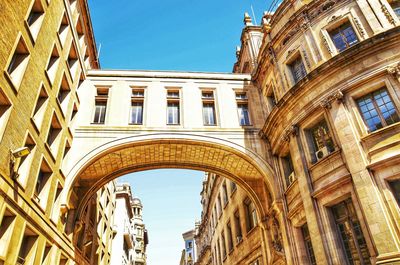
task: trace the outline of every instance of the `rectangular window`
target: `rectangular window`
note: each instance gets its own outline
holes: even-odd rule
[[[307,253],[308,258],[311,265],[317,265],[313,249],[311,240],[311,236],[310,236],[307,224],[304,224],[301,228],[303,238]]]
[[[295,84],[297,83],[307,75],[307,74],[301,55],[299,55],[296,59],[292,61],[289,65],[290,70]]]
[[[225,259],[227,255],[226,248],[226,247],[225,243],[226,245],[224,232],[223,230],[221,233],[221,241],[222,253],[223,259]]]
[[[36,254],[37,243],[38,235],[32,231],[29,227],[26,227],[22,240],[17,260],[17,264],[34,264],[34,262]]]
[[[47,199],[48,184],[52,174],[52,172],[47,162],[43,159],[37,177],[36,184],[33,197],[40,205],[43,209],[45,208]]]
[[[179,102],[168,102],[167,109],[167,116],[168,120],[167,123],[171,125],[178,125],[179,123]]]
[[[370,264],[370,257],[366,242],[363,235],[360,224],[358,219],[353,205],[351,199],[348,199],[332,207],[331,208],[337,230],[342,246],[343,253],[345,257],[349,264]]]
[[[68,35],[69,23],[65,12],[64,12],[60,25],[58,32],[58,35],[62,46],[64,46]]]
[[[54,112],[51,122],[49,132],[47,138],[47,143],[51,150],[52,150],[53,154],[57,154],[57,152],[61,136],[62,127],[60,122],[55,113]]]
[[[63,75],[63,76],[59,90],[57,97],[58,101],[59,102],[64,113],[68,112],[67,111],[69,100],[68,101],[69,97],[71,91],[70,88],[68,81],[65,75]]]
[[[282,157],[281,163],[282,162],[283,171],[286,183],[286,187],[290,186],[291,183],[295,180],[294,171],[292,160],[290,153],[289,152],[286,156]]]
[[[35,108],[33,113],[33,117],[32,118],[37,128],[40,130],[46,109],[48,97],[48,95],[44,86],[42,85],[40,89],[39,96],[37,100]]]
[[[133,124],[142,124],[143,120],[143,102],[132,102],[131,105],[131,119],[130,123]]]
[[[254,204],[251,200],[247,198],[244,203],[245,207],[246,220],[246,224],[247,232],[248,232],[254,228],[257,224],[257,215],[256,210]]]
[[[241,103],[243,104],[238,104],[238,108],[239,122],[241,126],[246,126],[250,125],[249,113],[248,106],[249,105],[245,104]]]
[[[180,91],[178,90],[167,90],[167,124],[170,125],[179,125],[180,123]]]
[[[226,182],[225,181],[222,187],[223,197],[223,202],[225,206],[228,202],[228,195]]]
[[[234,214],[234,223],[235,227],[236,243],[238,243],[242,241],[242,237],[241,220],[239,210],[237,210]]]
[[[72,79],[75,80],[75,78],[77,71],[79,63],[78,62],[78,54],[76,49],[73,43],[72,42],[71,47],[68,56],[68,68],[70,72],[71,76]]]
[[[399,19],[400,17],[400,1],[398,0],[391,0],[393,1],[389,1],[389,3],[394,12],[397,16]]]
[[[203,114],[203,124],[207,126],[210,125],[216,125],[215,103],[214,95],[214,91],[202,91]]]
[[[357,103],[362,116],[368,127],[369,131],[374,131],[384,127],[390,125],[399,121],[399,116],[397,111],[390,97],[386,88],[382,88],[378,90],[368,94],[357,100]]]
[[[15,225],[16,215],[7,209],[6,209],[0,221],[0,256],[2,257],[6,257],[13,233],[14,225]]]
[[[16,89],[18,89],[22,81],[29,59],[29,52],[27,48],[26,44],[24,40],[21,35],[19,40],[10,62],[7,68],[7,73]]]
[[[203,103],[203,121],[204,125],[216,125],[215,116],[215,111],[214,104],[212,103]]]
[[[246,126],[250,125],[250,118],[248,106],[248,100],[247,93],[245,92],[236,92],[237,109],[238,113],[239,122],[240,126]]]
[[[227,238],[228,248],[229,252],[232,251],[234,246],[233,245],[233,235],[232,231],[231,224],[232,223],[228,222],[226,230],[227,232]]]
[[[93,123],[100,124],[105,124],[106,110],[108,98],[108,94],[109,90],[108,88],[97,88],[97,95],[95,98],[95,110]]]
[[[29,15],[27,19],[27,23],[31,34],[34,41],[35,41],[38,35],[44,16],[44,10],[40,0],[35,0],[32,7]]]
[[[230,191],[232,195],[235,191],[236,191],[237,187],[236,183],[232,181],[230,181]]]
[[[59,53],[57,49],[56,45],[54,45],[48,63],[46,70],[46,75],[51,83],[52,85],[55,79],[59,63],[60,59]]]
[[[313,155],[313,162],[319,161],[325,157],[330,153],[334,151],[334,143],[329,128],[324,118],[323,120],[319,122],[314,126],[310,128],[308,132],[311,139],[311,149],[315,152]]]
[[[329,32],[329,34],[335,46],[339,52],[340,52],[352,46],[358,42],[358,39],[356,34],[354,30],[349,21],[346,22],[333,30]]]
[[[391,181],[390,180],[389,185],[392,190],[393,195],[400,207],[400,180],[393,180],[395,181]]]

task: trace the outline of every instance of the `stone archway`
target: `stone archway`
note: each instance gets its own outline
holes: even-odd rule
[[[70,208],[75,209],[77,219],[79,219],[80,212],[94,193],[111,180],[128,173],[146,170],[164,168],[179,168],[213,172],[233,180],[245,190],[254,202],[261,217],[264,218],[267,214],[272,201],[276,197],[274,185],[273,171],[267,162],[254,152],[242,146],[232,142],[214,137],[177,133],[157,133],[116,139],[100,145],[89,152],[81,155],[75,159],[77,161],[68,173],[66,187],[66,192],[63,196],[63,202]],[[81,199],[75,203],[70,200],[73,192]]]

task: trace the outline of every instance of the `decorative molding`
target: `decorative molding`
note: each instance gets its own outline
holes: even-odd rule
[[[286,129],[283,134],[282,136],[282,140],[286,142],[290,142],[290,137],[293,136],[297,136],[299,131],[298,125],[294,124],[289,127],[291,128]]]
[[[358,18],[357,17],[353,17],[354,22],[361,36],[364,38],[365,34],[365,32]]]
[[[381,7],[382,11],[385,15],[390,24],[395,25],[396,25],[395,20],[392,16],[391,14],[387,8],[384,4],[381,4]]]
[[[387,72],[397,78],[400,78],[400,63],[399,61],[396,65],[390,66],[387,68]]]
[[[343,16],[344,15],[339,15],[335,16],[336,15],[332,16],[328,23],[331,23],[336,21],[342,18]]]
[[[333,52],[330,47],[327,39],[325,35],[326,34],[321,33],[323,41],[324,44],[326,48],[330,54],[331,55],[333,55]]]
[[[302,49],[302,53],[305,61],[308,68],[311,69],[311,64],[309,58],[305,49]]]
[[[333,93],[329,95],[328,96],[326,99],[322,100],[321,104],[320,102],[321,107],[325,108],[326,109],[331,109],[332,105],[333,102],[336,101],[340,103],[343,103],[344,97],[344,95],[342,91],[340,90],[338,90]]]

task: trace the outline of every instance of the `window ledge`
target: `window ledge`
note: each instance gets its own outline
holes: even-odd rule
[[[330,152],[330,153],[320,160],[314,163],[310,163],[309,168],[308,166],[309,170],[312,170],[319,165],[322,164],[330,158],[335,154],[337,154],[341,152],[341,149],[337,147],[336,147],[334,151]]]
[[[365,135],[361,137],[361,141],[364,142],[368,141],[372,138],[376,137],[380,137],[380,134],[383,134],[394,129],[395,128],[399,127],[400,129],[400,122],[396,122],[398,123],[395,123],[377,130],[370,132]]]

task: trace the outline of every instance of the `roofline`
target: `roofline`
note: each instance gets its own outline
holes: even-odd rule
[[[88,70],[87,77],[122,77],[145,78],[157,78],[180,79],[206,79],[219,80],[242,81],[251,81],[251,74],[220,73],[216,72],[201,72],[179,71],[164,71],[142,70],[102,70],[98,69],[94,70]]]
[[[86,0],[80,0],[79,3],[81,11],[82,11],[83,25],[85,27],[88,34],[87,36],[90,49],[92,53],[93,63],[96,68],[100,68],[100,64],[98,56],[96,43],[94,33],[92,22],[89,10],[88,1]]]

